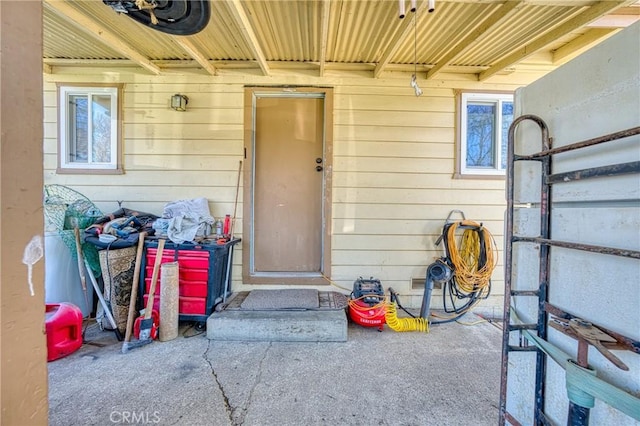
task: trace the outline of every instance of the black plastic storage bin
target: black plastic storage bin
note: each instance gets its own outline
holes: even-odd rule
[[[201,244],[191,243],[175,244],[167,240],[163,252],[161,263],[178,261],[179,267],[179,320],[185,321],[205,322],[214,309],[215,305],[223,301],[228,266],[230,278],[232,272],[231,268],[233,253],[232,247],[241,240],[235,239],[224,244]],[[144,250],[140,272],[138,305],[142,308],[146,305],[147,296],[158,246],[158,239],[147,239],[144,244]],[[159,307],[159,298],[160,278],[158,277],[154,298],[154,309]],[[231,288],[227,288],[227,296],[231,295]]]

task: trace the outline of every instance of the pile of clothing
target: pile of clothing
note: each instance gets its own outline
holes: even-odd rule
[[[164,237],[177,244],[188,242],[211,235],[214,225],[214,218],[210,213],[207,198],[202,198],[173,201],[166,204],[161,217],[150,213],[140,212],[125,208],[121,208],[110,214],[100,217],[90,227],[85,230],[85,241],[90,242],[100,248],[123,248],[133,246],[137,243],[140,232],[144,231],[149,235]],[[108,238],[104,236],[113,236]]]
[[[197,238],[203,238],[212,234],[212,230],[214,225],[214,218],[210,213],[207,198],[195,198],[197,199],[182,200],[171,202],[165,205],[162,217],[156,220],[153,224],[153,228],[156,236],[165,236],[174,243],[178,244],[188,241],[193,241]]]

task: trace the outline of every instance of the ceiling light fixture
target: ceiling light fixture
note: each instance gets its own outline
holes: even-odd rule
[[[410,0],[410,11],[414,13],[414,72],[411,78],[410,84],[414,91],[416,96],[421,96],[423,93],[417,82],[417,0]],[[405,7],[406,0],[399,0],[399,18],[402,19],[406,16],[406,12]],[[435,11],[435,0],[428,0],[427,9],[430,14]]]
[[[417,13],[415,13],[413,19],[414,17],[414,72],[411,78],[410,84],[414,91],[417,97],[421,96],[423,93],[417,82]]]
[[[399,18],[402,19],[406,16],[406,12],[405,7],[406,0],[398,0],[399,8]],[[428,2],[427,8],[429,13],[435,12],[435,0],[427,0]],[[417,10],[417,0],[410,0],[411,4],[410,11],[415,13]],[[107,1],[109,0],[102,0]]]

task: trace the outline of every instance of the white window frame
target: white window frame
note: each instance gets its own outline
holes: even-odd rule
[[[58,173],[97,173],[118,174],[123,173],[121,165],[121,111],[122,85],[85,86],[81,85],[70,85],[58,84],[58,133],[59,137],[58,150]],[[74,162],[69,160],[69,130],[70,110],[69,96],[83,96],[102,95],[109,94],[111,98],[110,107],[110,147],[111,157],[109,162],[98,162],[92,160],[91,140],[89,142],[87,162]],[[91,123],[91,102],[88,102],[88,115],[89,119],[88,128],[88,136],[92,136]]]
[[[458,133],[457,142],[459,155],[456,166],[456,177],[491,177],[504,178],[506,170],[501,168],[502,158],[501,148],[502,144],[502,106],[503,102],[514,102],[514,95],[510,92],[460,92],[458,106]],[[467,106],[469,102],[484,102],[496,104],[495,130],[496,132],[494,149],[495,167],[467,167]]]

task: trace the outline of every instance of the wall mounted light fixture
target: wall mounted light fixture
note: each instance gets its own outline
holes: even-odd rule
[[[177,111],[186,111],[186,106],[188,102],[188,97],[184,95],[178,94],[176,94],[171,97],[171,108]]]

